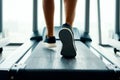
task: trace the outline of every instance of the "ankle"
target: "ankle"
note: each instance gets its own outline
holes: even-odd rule
[[[48,37],[55,37],[52,35],[45,35]]]

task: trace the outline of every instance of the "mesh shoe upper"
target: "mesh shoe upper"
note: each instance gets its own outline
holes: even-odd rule
[[[62,25],[62,28],[66,28],[70,29],[73,35],[74,35],[72,28],[69,24],[66,23]]]

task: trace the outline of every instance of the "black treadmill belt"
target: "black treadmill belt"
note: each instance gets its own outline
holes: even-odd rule
[[[28,59],[25,64],[26,64],[25,70],[26,69],[34,69],[32,70],[37,69],[69,69],[73,70],[77,69],[86,70],[107,70],[107,69],[104,63],[87,48],[84,44],[79,41],[75,41],[75,42],[77,49],[77,54],[76,58],[72,59],[67,59],[63,58],[60,54],[60,52],[62,45],[60,41],[58,39],[57,41],[57,47],[53,49],[49,49],[45,47],[44,46],[42,42],[39,43],[37,47],[33,50],[32,54]]]

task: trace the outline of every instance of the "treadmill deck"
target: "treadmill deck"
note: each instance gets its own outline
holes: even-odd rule
[[[33,51],[31,55],[27,60],[25,63],[26,65],[25,69],[72,69],[76,70],[74,69],[89,70],[107,70],[107,69],[104,63],[95,55],[90,51],[90,49],[81,42],[79,41],[75,41],[75,42],[77,49],[77,56],[75,58],[71,59],[67,59],[63,57],[62,56],[60,53],[62,45],[60,40],[57,40],[57,44],[56,42],[57,47],[55,48],[50,49],[45,47],[43,43],[44,42],[40,42]]]

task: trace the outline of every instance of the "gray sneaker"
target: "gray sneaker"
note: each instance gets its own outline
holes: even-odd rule
[[[63,57],[70,58],[74,58],[76,55],[76,49],[74,40],[74,36],[71,26],[66,23],[67,24],[64,24],[63,23],[62,28],[59,33],[59,37],[62,43],[62,47],[61,54]]]

